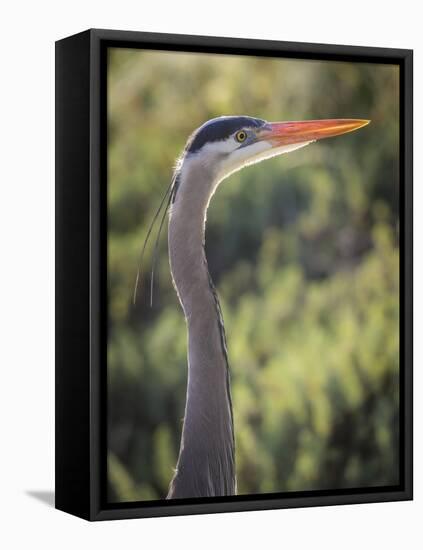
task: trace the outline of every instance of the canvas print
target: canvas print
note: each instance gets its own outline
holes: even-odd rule
[[[209,498],[397,487],[400,481],[399,438],[399,171],[399,66],[391,64],[163,51],[109,46],[107,56],[107,499],[110,504]]]

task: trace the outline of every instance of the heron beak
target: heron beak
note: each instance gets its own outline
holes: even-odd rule
[[[271,143],[273,147],[299,143],[310,142],[325,138],[331,137],[354,131],[368,124],[371,120],[357,119],[326,119],[322,120],[278,122],[270,123],[257,134],[257,140],[265,140]]]

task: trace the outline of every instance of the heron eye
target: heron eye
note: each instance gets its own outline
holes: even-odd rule
[[[247,135],[245,131],[243,130],[239,131],[238,131],[235,136],[236,140],[241,143],[245,141],[247,137]]]

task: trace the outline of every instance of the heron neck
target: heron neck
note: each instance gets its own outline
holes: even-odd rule
[[[178,196],[173,206],[169,224],[169,254],[172,275],[188,326],[188,377],[186,405],[181,445],[176,474],[172,482],[169,497],[214,496],[235,494],[234,442],[232,409],[225,334],[218,298],[208,270],[204,247],[206,213],[210,196],[206,191],[205,185],[213,186],[211,174],[206,185],[204,172],[200,181],[184,181],[178,190]]]

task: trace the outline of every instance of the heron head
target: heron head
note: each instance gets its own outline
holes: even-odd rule
[[[353,131],[368,124],[370,120],[354,119],[332,119],[288,122],[268,122],[261,119],[245,116],[222,116],[208,121],[192,134],[186,146],[186,158],[194,158],[204,166],[214,170],[216,178],[219,182],[232,173],[248,165],[297,149],[317,140],[334,136]]]

